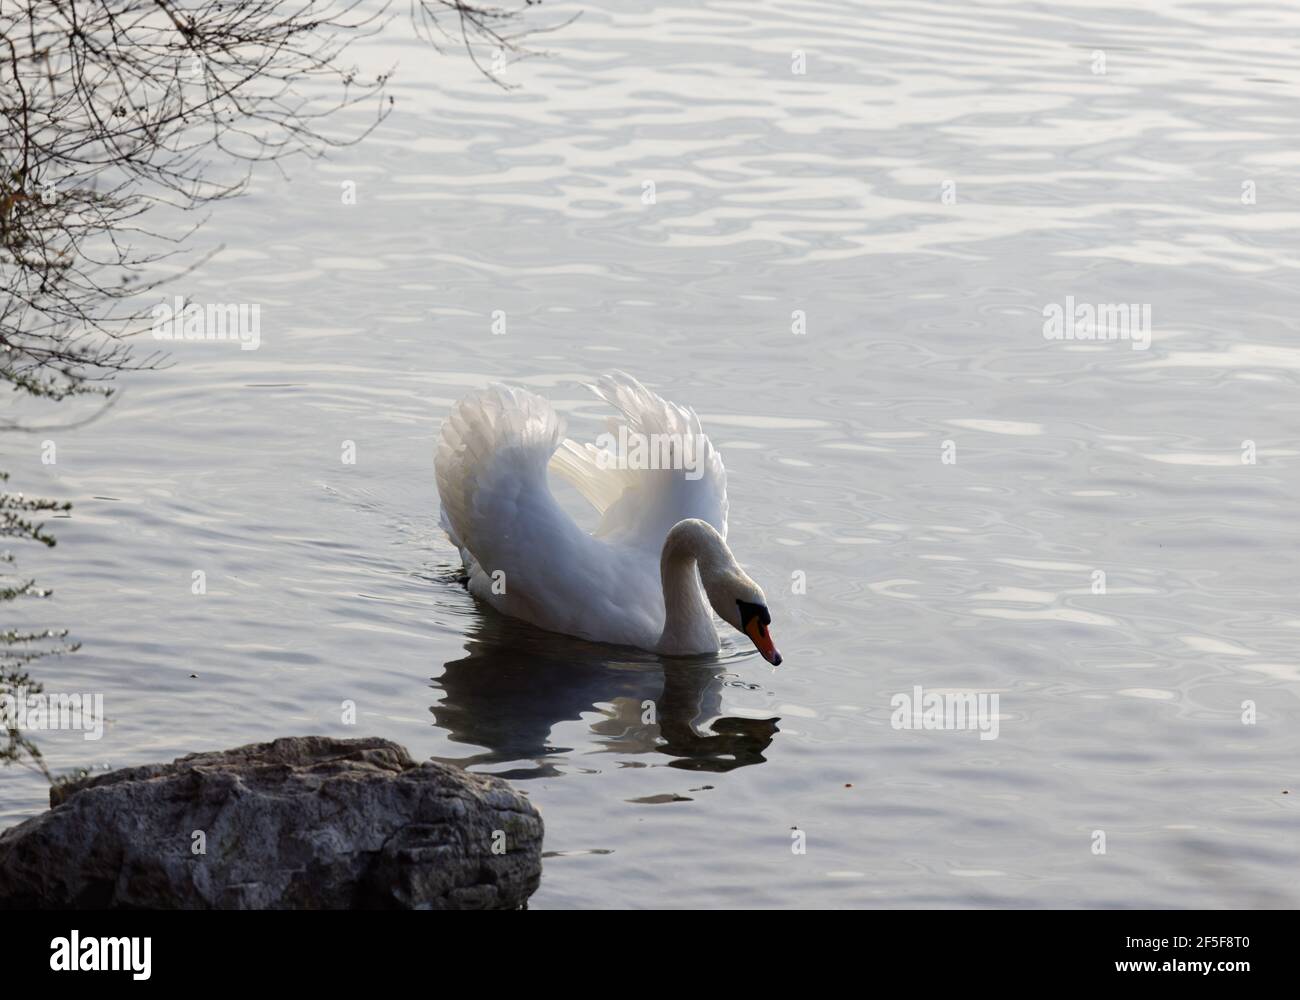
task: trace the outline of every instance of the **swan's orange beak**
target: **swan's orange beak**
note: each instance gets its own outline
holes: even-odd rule
[[[775,666],[780,665],[782,658],[772,641],[767,627],[757,615],[750,618],[745,627],[746,634],[750,637],[760,654],[770,663]]]

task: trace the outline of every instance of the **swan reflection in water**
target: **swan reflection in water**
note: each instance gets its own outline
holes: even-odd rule
[[[604,753],[666,755],[670,766],[705,772],[722,772],[762,762],[777,730],[778,719],[721,717],[722,690],[733,681],[717,658],[670,660],[638,650],[604,647],[549,633],[492,614],[468,638],[465,657],[446,662],[444,673],[432,682],[445,696],[430,709],[437,726],[447,730],[452,741],[484,748],[482,752],[459,758],[436,757],[441,762],[462,767],[530,760],[537,766],[493,773],[512,779],[555,776],[562,773],[548,758],[573,752],[576,748],[551,745],[552,728],[596,711],[604,717],[590,726]]]

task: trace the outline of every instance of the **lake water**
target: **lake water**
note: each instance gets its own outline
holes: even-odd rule
[[[434,56],[398,24],[354,55],[375,71],[398,59],[393,116],[360,146],[258,173],[247,197],[217,207],[193,246],[225,249],[168,292],[261,306],[261,349],[180,343],[167,370],[123,378],[120,402],[88,427],[5,437],[1,457],[18,490],[74,500],[52,553],[21,552],[23,568],[57,591],[31,621],[69,627],[85,648],[38,671],[50,690],[104,692],[108,729],[99,744],[56,733],[40,740],[54,769],[136,764],[290,734],[383,735],[429,757],[511,777],[544,812],[548,858],[534,907],[1300,906],[1300,674],[1296,507],[1300,430],[1300,186],[1300,12],[1288,4],[952,3],[594,3],[575,24],[537,40],[551,54],[509,67],[503,92],[456,55]],[[457,397],[497,379],[550,396],[578,439],[595,437],[605,412],[578,384],[615,366],[698,411],[729,468],[732,549],[767,592],[784,664],[775,671],[734,634],[716,664],[689,667],[553,636],[483,614],[456,581],[457,557],[438,528],[432,459],[439,423]],[[998,734],[895,729],[890,700],[915,688],[998,694]],[[1149,306],[1151,342],[1047,339],[1044,316],[1077,304]],[[44,807],[43,781],[13,767],[0,773],[0,819],[7,825]],[[86,408],[68,403],[43,420],[68,420]],[[341,724],[342,701],[357,703],[357,726]],[[42,441],[56,441],[57,465],[40,463]]]

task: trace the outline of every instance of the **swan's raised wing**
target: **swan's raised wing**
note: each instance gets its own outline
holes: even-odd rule
[[[662,598],[657,589],[657,572],[647,575],[630,572],[625,555],[589,535],[561,508],[548,487],[547,468],[562,435],[560,419],[546,400],[523,389],[494,385],[459,402],[443,424],[434,461],[444,529],[462,554],[471,593],[505,613],[551,630],[605,641],[641,645],[653,641],[662,625]]]
[[[632,376],[616,371],[604,375],[589,389],[620,411],[621,417],[610,420],[607,432],[594,443],[580,444],[566,438],[550,461],[550,467],[573,484],[603,515],[596,537],[654,547],[656,554],[669,530],[682,519],[694,517],[707,521],[726,538],[728,508],[725,467],[692,409],[675,404],[648,390]]]

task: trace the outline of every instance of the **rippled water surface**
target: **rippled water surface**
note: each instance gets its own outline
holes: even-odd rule
[[[168,370],[127,377],[120,402],[88,427],[4,438],[16,489],[74,500],[56,549],[23,564],[57,591],[37,623],[69,626],[85,648],[41,669],[51,689],[104,691],[109,727],[100,744],[57,733],[41,741],[56,768],[140,763],[287,734],[385,735],[428,757],[510,776],[544,812],[548,858],[534,906],[1296,906],[1300,860],[1297,545],[1300,222],[1300,11],[1288,4],[771,3],[598,3],[546,8],[583,17],[537,43],[551,54],[509,67],[510,92],[392,30],[354,52],[367,68],[398,62],[393,115],[360,146],[257,174],[249,196],[217,207],[196,243],[222,251],[168,291],[262,306],[261,350],[181,343]],[[733,550],[768,593],[784,664],[776,671],[731,637],[716,665],[666,669],[656,656],[578,643],[485,615],[456,583],[457,557],[438,529],[432,442],[451,403],[488,380],[507,379],[553,398],[578,439],[599,432],[604,411],[578,383],[615,366],[698,411],[728,464]],[[999,737],[893,729],[890,699],[915,687],[999,694]],[[1152,345],[1045,340],[1044,307],[1073,301],[1150,305]],[[13,768],[0,775],[0,812],[8,823],[42,808],[42,782]],[[340,724],[342,700],[357,702],[358,726]],[[44,439],[58,441],[57,466],[39,462]]]

